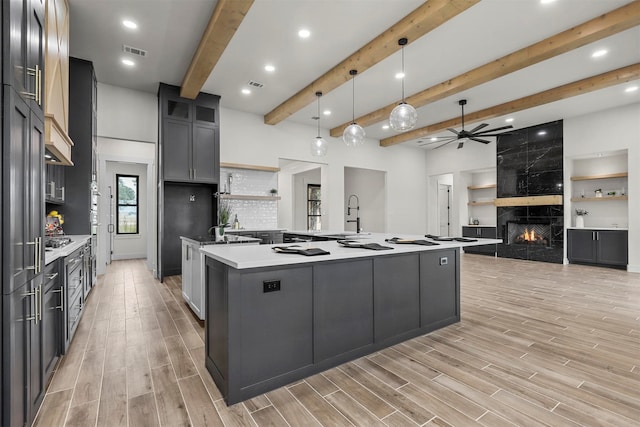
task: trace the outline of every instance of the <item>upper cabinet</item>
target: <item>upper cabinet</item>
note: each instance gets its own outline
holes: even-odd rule
[[[159,91],[159,98],[161,113],[161,134],[160,144],[162,167],[162,180],[176,182],[219,183],[219,96],[201,93],[195,100],[191,100],[179,97],[179,87],[161,84]]]
[[[44,77],[43,73],[45,65],[44,60],[44,0],[3,0],[2,4],[4,20],[3,55],[3,82],[12,86],[19,95],[28,105],[30,109],[39,119],[43,121],[43,85]]]
[[[46,52],[45,58],[46,70],[44,85],[45,101],[44,105],[45,121],[45,134],[46,162],[52,164],[73,165],[71,158],[71,149],[73,143],[68,133],[69,128],[68,111],[69,89],[69,7],[68,0],[46,0],[45,10]]]

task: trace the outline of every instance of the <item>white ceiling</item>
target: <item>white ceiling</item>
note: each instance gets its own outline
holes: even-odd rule
[[[423,3],[419,0],[256,0],[201,91],[221,95],[221,106],[262,115],[266,114]],[[94,62],[98,82],[156,93],[159,81],[179,86],[215,5],[215,0],[70,0],[71,17],[70,54]],[[440,27],[405,47],[405,95],[410,95],[584,22],[626,4],[630,0],[557,0],[550,4],[541,4],[540,0],[483,0]],[[467,98],[466,114],[584,78],[640,62],[640,26],[417,109],[420,127],[456,117],[460,114],[459,99]],[[624,93],[626,87],[640,84],[635,81],[512,114],[516,128],[567,118],[640,101],[640,92]],[[401,96],[401,84],[394,76],[401,69],[401,56],[399,51],[355,77],[355,117],[398,101]],[[321,107],[332,111],[331,116],[322,116],[321,127],[328,130],[352,119],[352,86],[350,82],[321,97]],[[127,68],[121,64],[123,44],[147,50],[147,57],[138,59],[135,67]],[[315,127],[316,102],[291,116],[288,120]],[[365,128],[368,138],[380,139],[394,135],[380,123]],[[265,85],[247,96],[240,93],[250,79]],[[126,18],[136,20],[140,27],[133,31],[125,29],[120,22]],[[601,48],[608,49],[606,57],[591,59],[591,53]],[[311,37],[303,40],[296,35],[303,26],[311,31]],[[504,125],[505,116],[488,121],[493,126]],[[272,74],[263,70],[267,62],[277,68]],[[473,123],[466,123],[469,130]]]

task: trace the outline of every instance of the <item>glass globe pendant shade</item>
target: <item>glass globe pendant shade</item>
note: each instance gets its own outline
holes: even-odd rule
[[[418,116],[415,108],[409,104],[402,102],[393,109],[390,115],[389,119],[389,123],[392,128],[396,131],[406,131],[412,129],[416,125]]]
[[[313,140],[311,141],[310,146],[311,154],[314,156],[324,156],[327,154],[328,146],[327,142],[321,137],[319,136]]]
[[[365,135],[365,131],[359,124],[353,123],[346,127],[343,133],[343,142],[348,146],[353,147],[362,145],[364,143]]]

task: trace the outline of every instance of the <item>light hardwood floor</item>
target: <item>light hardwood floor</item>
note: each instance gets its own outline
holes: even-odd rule
[[[119,261],[110,265],[87,301],[86,309],[68,353],[60,362],[34,425],[39,426],[268,426],[414,426],[418,425],[439,426],[640,426],[640,275],[616,270],[572,265],[568,266],[467,255],[462,256],[462,322],[346,364],[231,407],[226,406],[204,366],[203,328],[181,299],[179,275],[160,283],[154,280],[141,261]]]

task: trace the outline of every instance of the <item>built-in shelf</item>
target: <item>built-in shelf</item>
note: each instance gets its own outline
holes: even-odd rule
[[[468,190],[472,190],[487,189],[495,188],[498,186],[495,184],[487,184],[485,185],[477,185],[467,186]]]
[[[224,194],[220,194],[220,199],[246,200],[250,200],[273,201],[281,200],[281,196],[272,196],[250,195],[244,195]]]
[[[573,202],[600,202],[605,201],[620,200],[628,200],[628,195],[623,195],[625,196],[614,196],[592,197],[585,198],[581,197],[572,197],[571,200]]]
[[[573,176],[569,179],[572,181],[577,181],[592,180],[601,179],[620,178],[624,178],[628,177],[628,173],[626,172],[622,172],[620,173],[604,174],[600,175],[578,176]]]
[[[221,162],[220,165],[221,168],[227,168],[240,169],[253,170],[271,172],[279,172],[281,168],[275,167],[264,166],[256,165],[241,164],[233,163],[229,163]]]
[[[488,201],[477,201],[479,202],[473,201],[468,203],[468,206],[479,206],[490,205],[494,205],[495,200],[492,200]]]

